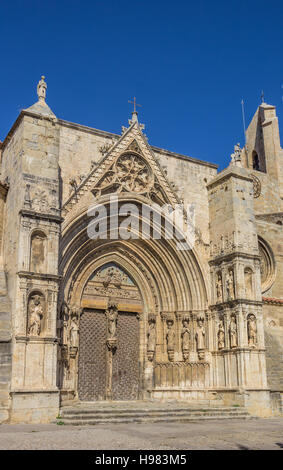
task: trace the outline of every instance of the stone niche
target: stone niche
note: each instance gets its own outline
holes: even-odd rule
[[[43,231],[34,231],[31,237],[30,260],[30,271],[37,273],[42,273],[46,272],[46,248],[47,238]]]
[[[44,332],[46,328],[46,314],[45,299],[43,294],[38,291],[34,291],[29,295],[28,302],[28,335],[33,337],[37,336],[41,336]]]

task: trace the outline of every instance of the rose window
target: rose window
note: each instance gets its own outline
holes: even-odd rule
[[[133,154],[124,154],[117,159],[115,166],[117,181],[120,183],[121,187],[129,191],[134,192],[141,193],[146,192],[152,187],[153,183],[153,176],[152,172],[150,168],[146,163],[140,156]]]

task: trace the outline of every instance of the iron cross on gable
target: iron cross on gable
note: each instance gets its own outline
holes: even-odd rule
[[[134,101],[128,100],[129,103],[134,105],[134,111],[132,112],[136,113],[136,106],[142,107],[142,105],[136,103],[136,97],[134,97],[133,100]]]

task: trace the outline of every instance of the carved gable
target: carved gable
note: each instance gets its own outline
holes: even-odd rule
[[[142,133],[140,125],[135,121],[128,129],[124,131],[119,141],[114,144],[108,151],[98,166],[95,167],[71,196],[62,209],[67,225],[69,220],[81,213],[94,203],[95,199],[99,200],[100,197],[106,194],[127,192],[136,195],[142,196],[161,205],[167,203],[174,206],[180,202],[168,181],[155,156]]]

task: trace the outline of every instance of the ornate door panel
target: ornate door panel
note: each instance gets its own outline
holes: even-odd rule
[[[111,353],[108,349],[107,344],[107,323],[105,311],[93,310],[85,310],[80,319],[80,338],[78,372],[78,389],[79,399],[83,401],[92,401],[105,400],[107,397],[107,383],[109,383],[109,374],[111,374],[111,396],[112,400],[133,400],[138,399],[139,379],[139,323],[136,314],[119,312],[117,319],[117,327],[116,331],[117,347]]]
[[[105,399],[106,380],[106,353],[105,349],[106,339],[106,328],[105,315],[104,311],[90,310],[85,310],[80,319],[80,344],[79,348],[78,381],[78,389],[79,399],[84,401],[103,400]]]
[[[139,322],[135,314],[119,312],[117,326],[117,349],[113,356],[112,383],[112,400],[134,400],[138,399],[139,379]]]

